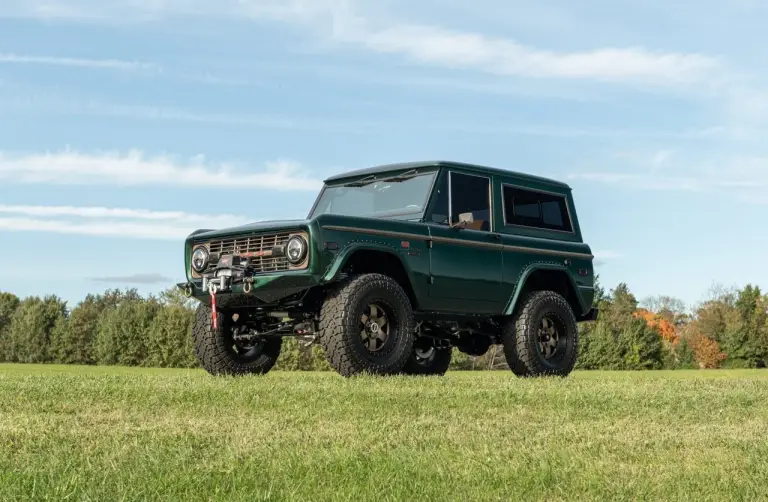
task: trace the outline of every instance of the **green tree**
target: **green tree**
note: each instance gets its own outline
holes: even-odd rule
[[[177,287],[171,287],[160,292],[159,297],[160,302],[165,305],[182,307],[191,310],[195,310],[198,301],[188,297]]]
[[[753,367],[764,363],[768,356],[766,352],[766,343],[768,324],[768,315],[763,297],[759,287],[749,284],[738,293],[734,306],[737,315],[735,320],[727,323],[724,338],[723,348],[728,357],[731,366],[740,366]]]
[[[153,318],[149,329],[147,349],[147,363],[152,366],[165,367],[197,367],[197,362],[194,352],[192,329],[195,315],[194,311],[176,303],[168,305],[163,305]]]
[[[299,346],[295,338],[291,337],[283,338],[283,342],[280,355],[275,364],[275,369],[281,371],[295,371],[299,370],[301,356]]]
[[[610,322],[598,320],[595,324],[593,328],[582,334],[579,349],[579,354],[576,367],[579,369],[592,370],[619,370],[624,368],[624,364],[618,340],[617,332],[612,329]]]
[[[606,299],[606,295],[605,290],[601,285],[600,281],[599,274],[596,274],[594,280],[594,288],[593,307],[599,307],[601,303]]]
[[[19,297],[11,293],[2,292],[0,295],[0,362],[9,360],[10,354],[10,342],[7,338],[9,335],[10,328],[13,315],[20,303]]]
[[[280,357],[276,364],[276,369],[283,371],[329,371],[331,368],[326,359],[323,349],[319,345],[315,344],[308,346],[301,343],[293,336],[284,338]]]
[[[622,369],[629,370],[646,370],[662,368],[665,357],[661,337],[657,331],[648,325],[644,319],[633,319],[625,329],[621,331],[617,340],[622,360]]]
[[[9,360],[14,362],[33,363],[39,363],[50,362],[54,359],[51,350],[51,340],[54,330],[58,331],[64,329],[61,325],[67,321],[66,303],[54,295],[50,295],[43,298],[37,297],[30,297],[21,302],[13,314],[7,340],[9,344]]]
[[[690,340],[686,337],[681,337],[679,344],[675,347],[674,354],[674,364],[670,366],[673,369],[693,369],[697,368],[697,364],[694,352],[691,346]]]
[[[98,364],[133,366],[143,366],[149,364],[149,333],[151,325],[161,306],[157,299],[152,297],[145,299],[124,298],[120,300],[116,308],[109,308],[102,317],[97,332],[94,348],[94,354]]]
[[[606,320],[611,323],[614,327],[621,328],[626,327],[633,318],[633,314],[638,310],[638,302],[635,296],[631,292],[626,283],[620,283],[617,287],[612,290],[609,300],[602,303],[606,304],[607,310]]]
[[[100,297],[90,294],[74,308],[70,314],[68,322],[59,326],[54,332],[52,342],[52,352],[56,362],[67,364],[94,364],[93,345],[98,328],[99,320],[104,308]]]
[[[452,354],[451,362],[449,368],[451,370],[459,370],[463,371],[476,369],[474,367],[474,359],[470,356],[454,348]]]

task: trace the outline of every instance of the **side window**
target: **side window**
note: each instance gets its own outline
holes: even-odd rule
[[[530,194],[522,191],[519,191],[510,198],[508,198],[507,191],[510,187],[505,187],[505,208],[507,208],[507,213],[506,217],[508,222],[514,219],[521,221],[528,221],[533,224],[537,223],[541,220],[542,214],[542,209],[539,200],[534,194]],[[512,205],[506,204],[511,199]],[[510,215],[510,208],[512,211]]]
[[[451,172],[451,223],[459,222],[459,215],[465,213],[472,213],[474,222],[467,227],[477,230],[490,231],[491,212],[490,207],[490,179],[486,177],[469,175]]]
[[[504,185],[503,188],[505,225],[515,225],[571,232],[572,228],[568,213],[565,197],[560,195],[532,191]]]
[[[542,201],[541,205],[542,213],[542,220],[543,224],[549,227],[553,227],[564,230],[566,229],[565,227],[563,214],[564,204],[562,201]],[[565,211],[565,212],[567,216],[567,211]]]

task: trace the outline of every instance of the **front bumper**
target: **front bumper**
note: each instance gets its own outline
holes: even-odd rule
[[[320,278],[306,271],[292,272],[282,272],[277,274],[244,276],[237,270],[219,269],[216,275],[209,274],[200,279],[194,279],[176,285],[187,295],[204,303],[210,303],[211,286],[215,286],[215,292],[218,304],[225,307],[229,302],[253,305],[263,305],[276,304],[286,298],[319,285]]]
[[[597,321],[599,313],[599,309],[597,308],[592,308],[585,314],[577,318],[577,322]]]

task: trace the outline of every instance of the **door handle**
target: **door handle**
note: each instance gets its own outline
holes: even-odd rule
[[[501,239],[501,235],[496,233],[494,233],[490,236],[495,240],[500,241]]]

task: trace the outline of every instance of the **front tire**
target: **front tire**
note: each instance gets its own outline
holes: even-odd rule
[[[503,328],[502,341],[507,362],[513,373],[522,377],[551,375],[565,377],[574,369],[578,352],[578,330],[576,318],[569,304],[563,296],[553,291],[534,291],[525,298],[516,314]]]
[[[254,343],[246,343],[235,341],[232,335],[232,321],[220,311],[217,312],[217,325],[218,329],[214,330],[211,322],[212,318],[212,309],[204,304],[200,304],[197,308],[193,334],[195,345],[195,353],[203,368],[213,375],[238,375],[256,374],[263,375],[270,371],[277,361],[282,347],[282,338],[276,337],[265,338]]]
[[[412,308],[408,297],[402,287],[390,277],[380,274],[363,274],[346,279],[325,299],[320,316],[320,342],[325,351],[328,362],[340,375],[347,377],[363,373],[383,375],[400,373],[413,351],[415,332]]]

